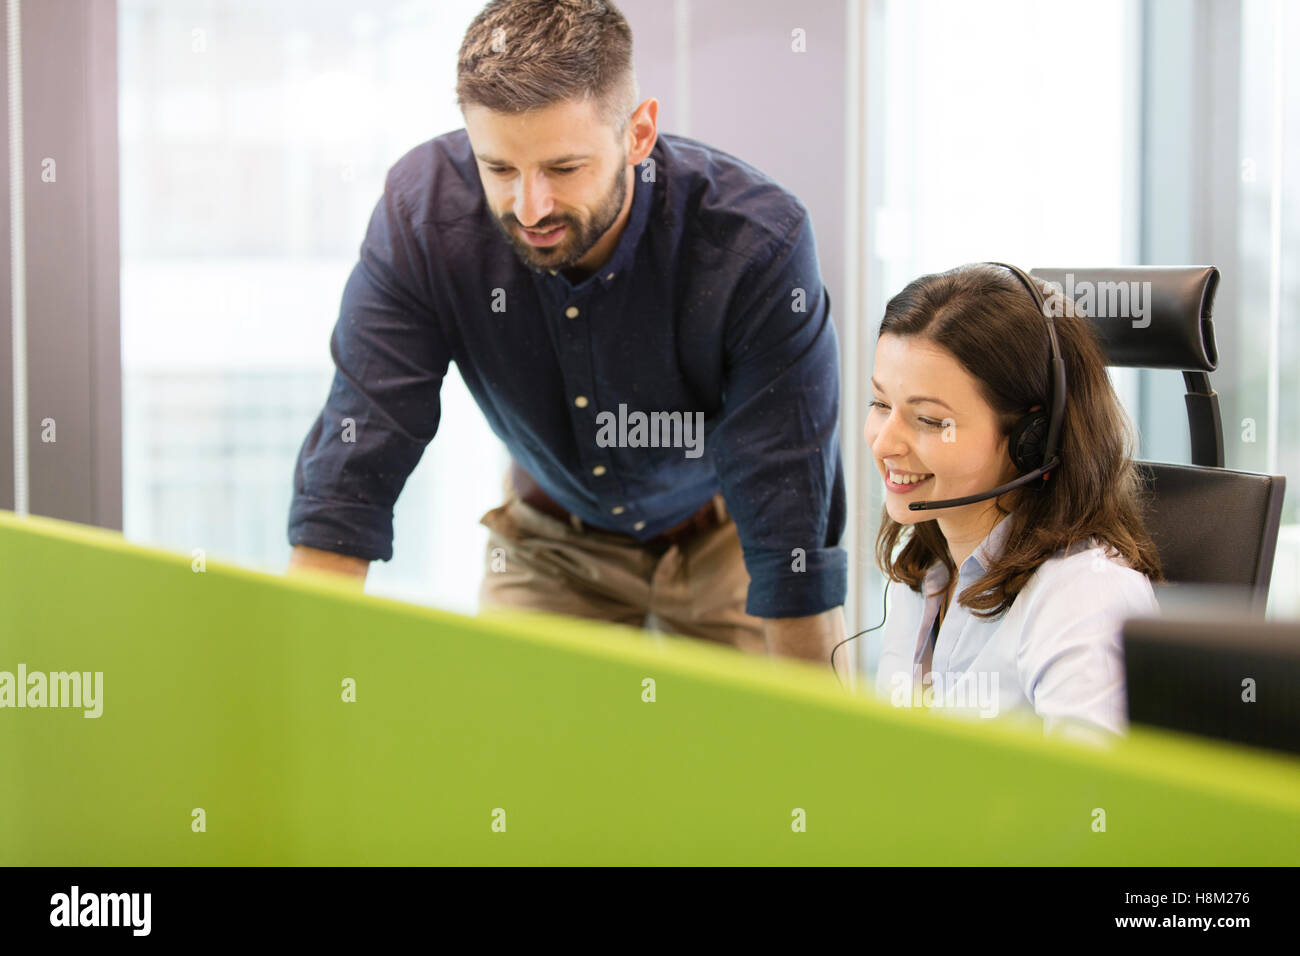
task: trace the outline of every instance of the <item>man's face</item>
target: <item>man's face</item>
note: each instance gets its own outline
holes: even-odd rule
[[[592,103],[570,101],[526,113],[510,115],[471,105],[464,110],[466,129],[478,163],[480,178],[495,221],[522,260],[531,266],[559,271],[573,267],[591,250],[618,218],[626,198],[627,153],[625,144],[610,126],[602,124]]]

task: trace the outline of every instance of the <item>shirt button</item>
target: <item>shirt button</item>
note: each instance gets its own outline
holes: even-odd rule
[[[616,274],[612,272],[607,275],[607,280],[612,280]]]
[[[612,514],[618,515],[623,513],[625,510],[624,506],[616,506],[611,509]]]
[[[645,521],[638,521],[634,526],[634,530],[640,531],[645,527],[646,523]]]
[[[579,315],[579,311],[577,307],[571,306],[565,310],[565,314],[569,319],[575,318]]]
[[[600,476],[606,473],[606,467],[602,465],[598,465],[592,469],[593,475]]]
[[[588,399],[584,396],[580,396],[582,395],[576,397],[574,401],[576,406],[580,408],[585,408],[588,404]]]

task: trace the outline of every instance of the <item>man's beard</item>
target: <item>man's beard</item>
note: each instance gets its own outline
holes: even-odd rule
[[[564,239],[553,247],[536,247],[529,244],[517,232],[521,227],[513,213],[493,218],[521,260],[531,267],[560,271],[573,268],[597,243],[616,221],[627,196],[626,163],[620,163],[610,187],[588,221],[581,222],[567,215],[551,215],[535,225],[534,229],[545,230],[562,224],[566,227]]]

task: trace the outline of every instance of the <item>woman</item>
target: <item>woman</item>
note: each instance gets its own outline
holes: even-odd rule
[[[1051,407],[1053,380],[1048,323],[1026,285],[1011,270],[986,262],[916,279],[889,302],[878,335],[866,438],[887,490],[875,557],[893,586],[875,687],[899,706],[928,705],[974,710],[982,714],[1035,713],[1047,731],[1125,732],[1127,721],[1120,629],[1124,617],[1159,613],[1151,582],[1163,580],[1158,555],[1142,520],[1142,485],[1131,459],[1133,431],[1112,387],[1091,321],[1077,313],[1053,319],[1065,370],[1066,398],[1057,451],[1061,463],[1046,478],[988,500],[937,510],[910,510],[909,502],[955,498],[991,490],[1021,474],[1009,455],[1009,434],[1026,412]]]

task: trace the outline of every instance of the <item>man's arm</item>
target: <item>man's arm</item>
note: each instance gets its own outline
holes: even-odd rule
[[[818,660],[829,667],[831,648],[845,635],[841,609],[847,595],[847,553],[839,544],[846,522],[846,504],[839,439],[839,360],[828,295],[820,278],[810,220],[802,208],[798,223],[779,245],[752,256],[729,314],[723,420],[710,435],[723,495],[738,530],[750,579],[745,612],[762,619],[769,654]]]
[[[370,562],[365,559],[339,554],[302,545],[298,545],[293,548],[287,572],[293,573],[303,570],[320,570],[343,575],[356,579],[360,585],[364,585]]]
[[[336,373],[321,412],[309,430],[295,464],[287,533],[290,546],[307,548],[315,557],[292,561],[359,573],[355,559],[342,561],[318,555],[344,553],[372,560],[392,559],[394,503],[438,428],[441,413],[440,390],[451,356],[431,301],[427,256],[402,197],[413,190],[410,163],[406,159],[391,169],[370,221],[357,261],[346,283],[329,347]]]
[[[763,619],[764,634],[768,653],[775,656],[796,657],[829,664],[832,650],[846,635],[841,607],[836,607],[821,613],[806,617]]]

